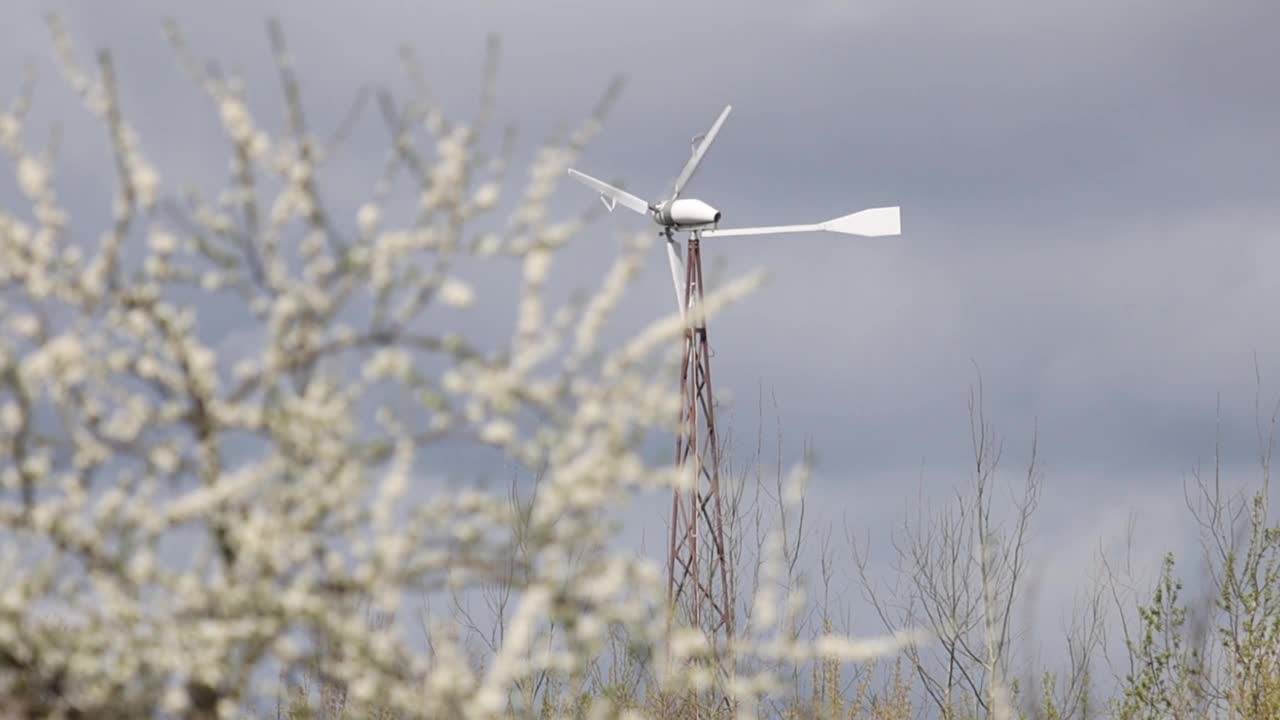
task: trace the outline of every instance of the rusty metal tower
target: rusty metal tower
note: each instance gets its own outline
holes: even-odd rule
[[[735,611],[734,573],[724,533],[724,509],[720,489],[720,447],[716,430],[710,354],[705,315],[685,313],[684,352],[681,364],[681,401],[678,432],[675,445],[676,466],[692,468],[693,487],[676,489],[673,493],[668,564],[668,602],[692,626],[702,628],[714,644],[733,636]],[[700,246],[700,231],[693,230],[687,244],[683,307],[690,308],[700,305],[704,296]]]

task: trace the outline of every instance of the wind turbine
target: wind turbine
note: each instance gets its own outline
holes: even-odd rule
[[[731,105],[725,107],[707,134],[695,137],[692,155],[675,181],[671,195],[663,202],[649,202],[575,169],[567,170],[572,177],[599,193],[602,201],[611,212],[619,205],[650,217],[663,227],[678,305],[685,307],[678,244],[673,235],[676,230],[689,230],[695,238],[781,234],[823,231],[866,237],[900,235],[900,208],[895,206],[867,209],[819,223],[773,226],[718,229],[721,212],[700,199],[681,198],[681,193],[694,174],[732,109]]]
[[[698,318],[686,325],[681,377],[680,431],[676,439],[676,461],[681,466],[692,460],[695,464],[695,487],[687,492],[677,489],[673,496],[668,577],[668,602],[685,609],[691,625],[702,628],[714,642],[719,634],[732,638],[734,622],[734,581],[725,544],[718,471],[720,457],[715,425],[710,363],[705,318]],[[618,205],[650,217],[663,228],[677,302],[682,314],[702,300],[703,288],[700,248],[701,238],[765,235],[823,231],[866,237],[900,235],[900,207],[871,208],[818,223],[719,229],[720,211],[700,199],[680,197],[733,108],[727,105],[706,134],[693,138],[692,155],[676,179],[670,196],[661,202],[650,202],[572,168],[567,173],[597,192],[611,213]],[[689,231],[685,265],[681,265],[679,244],[673,235],[678,231]],[[700,536],[704,528],[711,543],[710,553],[700,558]]]

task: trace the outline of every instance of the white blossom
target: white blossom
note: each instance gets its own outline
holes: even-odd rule
[[[173,253],[177,248],[178,243],[176,238],[169,232],[162,229],[157,229],[150,234],[149,241],[150,248],[155,252],[162,255],[167,255]]]
[[[484,425],[481,431],[481,438],[484,442],[497,445],[505,445],[511,443],[515,437],[515,427],[510,421],[504,420],[493,420]]]
[[[363,204],[357,214],[357,224],[362,234],[367,235],[371,235],[377,228],[381,221],[381,210],[376,205],[370,204]]]
[[[459,307],[466,307],[471,305],[474,301],[475,294],[471,287],[457,278],[449,277],[442,281],[439,292],[442,301],[448,305]]]
[[[176,470],[180,459],[177,452],[171,447],[167,445],[153,447],[149,455],[150,461],[163,473],[170,474]]]
[[[21,313],[10,318],[9,325],[12,331],[19,336],[31,338],[39,332],[40,327],[40,323],[38,319],[35,315],[28,313]]]
[[[17,177],[20,189],[30,198],[38,198],[44,195],[49,177],[48,171],[44,164],[32,156],[25,156],[19,159],[17,169]]]
[[[525,281],[530,284],[535,285],[545,282],[551,263],[551,256],[549,252],[545,250],[535,250],[526,256],[524,268]]]
[[[250,142],[253,137],[253,127],[249,112],[243,101],[235,97],[227,96],[222,99],[220,109],[222,122],[228,133],[233,139],[239,142]]]
[[[473,197],[473,203],[477,208],[486,210],[492,208],[497,202],[500,192],[499,186],[495,183],[487,183],[477,189]]]
[[[20,125],[18,121],[12,114],[0,112],[0,146],[6,146],[15,142],[19,131]]]
[[[0,427],[6,432],[10,434],[17,433],[21,426],[24,420],[24,416],[20,408],[16,402],[8,401],[0,405]]]

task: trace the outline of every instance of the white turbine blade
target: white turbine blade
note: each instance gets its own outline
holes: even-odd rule
[[[667,240],[667,251],[677,303],[677,304],[683,316],[685,309],[685,303],[684,288],[685,282],[683,265],[679,253],[679,244],[673,239]]]
[[[702,230],[701,237],[741,236],[826,231],[868,237],[900,235],[900,207],[884,207],[868,209],[817,224]]]
[[[901,234],[900,208],[896,206],[868,209],[828,221],[821,224],[823,230],[867,237],[895,236]]]
[[[703,157],[714,140],[724,122],[731,110],[730,104],[722,112],[701,142],[675,182],[671,200],[676,199],[697,169]]]
[[[647,202],[638,197],[590,176],[570,168],[568,173],[583,184],[595,190],[609,200],[642,214],[648,214],[650,207]]]

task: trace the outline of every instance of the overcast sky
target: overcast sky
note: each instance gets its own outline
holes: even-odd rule
[[[334,126],[362,83],[398,86],[397,46],[414,45],[445,108],[464,118],[475,108],[486,32],[497,32],[504,46],[498,91],[500,116],[519,125],[526,154],[557,124],[582,118],[616,72],[629,78],[622,99],[580,166],[651,198],[662,192],[687,158],[690,137],[705,130],[726,103],[735,108],[689,191],[722,210],[722,226],[814,222],[869,206],[902,205],[904,236],[870,241],[819,235],[707,240],[707,254],[727,262],[729,274],[765,266],[770,285],[716,320],[711,329],[717,387],[740,425],[754,427],[758,387],[775,397],[789,447],[811,439],[821,460],[813,491],[828,519],[850,521],[874,534],[923,487],[941,496],[967,478],[967,390],[981,367],[992,421],[1008,437],[1006,460],[1020,463],[1038,419],[1047,486],[1037,540],[1042,561],[1068,570],[1056,582],[1072,586],[1099,543],[1112,542],[1135,511],[1146,552],[1184,548],[1183,480],[1192,466],[1211,460],[1219,404],[1227,465],[1239,479],[1251,479],[1258,448],[1253,429],[1256,357],[1266,406],[1280,393],[1279,275],[1280,97],[1273,74],[1280,65],[1280,5],[1272,0],[1165,0],[931,3],[909,0],[685,3],[653,0],[626,5],[568,2],[396,2],[190,3],[176,15],[199,54],[245,70],[253,98],[280,112],[263,21],[269,11],[281,17],[302,70],[306,104],[318,126]],[[12,97],[23,60],[41,65],[37,118],[66,125],[62,190],[78,219],[100,217],[109,167],[94,127],[75,119],[74,101],[52,71],[41,12],[58,5],[83,48],[114,51],[127,109],[168,177],[215,183],[225,171],[208,105],[176,69],[159,27],[170,3],[34,3],[9,1],[0,28],[0,95]],[[576,240],[558,278],[585,288],[606,265],[621,232],[647,228],[643,218],[619,211]],[[635,322],[668,310],[671,288],[658,250],[625,312]],[[386,137],[371,114],[346,152],[381,159]],[[568,208],[590,198],[566,181],[557,196]],[[348,180],[363,193],[372,173]],[[11,179],[4,178],[0,199],[13,199]]]

